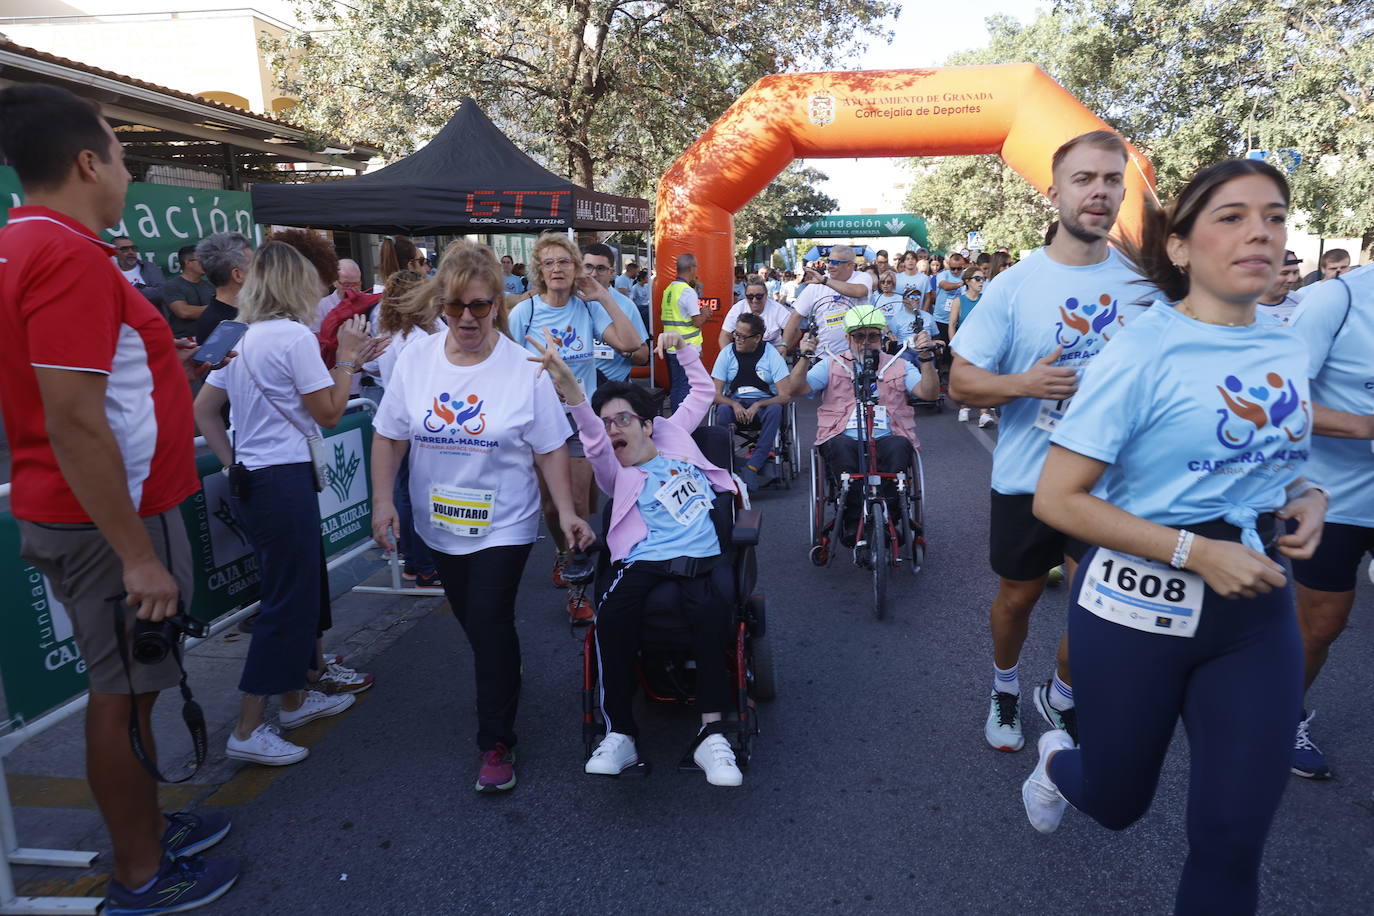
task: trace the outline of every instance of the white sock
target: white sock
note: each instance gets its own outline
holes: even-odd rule
[[[1074,707],[1073,691],[1071,686],[1063,682],[1056,672],[1048,693],[1048,701],[1050,706],[1057,711],[1063,711]]]
[[[993,687],[995,691],[1019,696],[1019,662],[1008,669],[1001,669],[994,664],[994,682]]]

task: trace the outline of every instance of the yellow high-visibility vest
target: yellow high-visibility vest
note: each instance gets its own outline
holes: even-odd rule
[[[661,325],[664,331],[676,331],[682,336],[684,341],[700,349],[702,341],[701,329],[694,324],[692,320],[680,312],[678,305],[683,293],[693,287],[680,279],[675,279],[665,290],[661,305]]]

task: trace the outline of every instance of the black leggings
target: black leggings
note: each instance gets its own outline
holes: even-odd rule
[[[515,622],[515,605],[517,590],[532,544],[486,548],[467,555],[449,555],[432,550],[434,561],[441,578],[445,595],[473,650],[478,724],[477,743],[480,750],[492,750],[498,742],[513,748],[516,743],[514,724],[521,683],[521,652]]]
[[[866,474],[867,470],[860,442],[842,433],[820,444],[818,449],[825,463],[827,473],[834,481],[840,473]],[[909,440],[895,432],[874,440],[878,471],[884,473],[894,473],[906,470],[913,462],[913,449]],[[857,518],[862,510],[864,486],[860,481],[851,481],[846,497],[845,515],[852,521]],[[886,480],[882,485],[884,494],[890,498],[895,496],[895,483]]]
[[[1176,898],[1176,914],[1253,913],[1257,905],[1259,870],[1266,837],[1289,777],[1294,724],[1300,718],[1303,660],[1291,586],[1251,599],[1225,599],[1207,589],[1196,635],[1189,639],[1145,632],[1104,620],[1078,606],[1077,596],[1095,554],[1090,551],[1081,564],[1070,596],[1068,633],[1080,748],[1056,753],[1049,766],[1051,778],[1069,803],[1112,830],[1124,829],[1144,815],[1155,794],[1158,778],[1178,718],[1182,716],[1189,742],[1191,762],[1187,823],[1189,848]]]
[[[632,712],[637,657],[640,644],[641,616],[645,600],[656,584],[673,578],[631,562],[616,566],[609,586],[599,600],[595,625],[602,709],[607,731],[636,737],[638,733]],[[696,663],[696,709],[701,713],[724,713],[731,704],[725,656],[732,644],[733,613],[721,583],[714,577],[731,575],[729,565],[721,564],[708,572],[690,579],[677,579],[683,610],[691,625],[693,657]]]

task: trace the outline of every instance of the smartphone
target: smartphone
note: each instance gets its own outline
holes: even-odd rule
[[[223,361],[236,344],[241,340],[249,327],[246,323],[230,320],[225,320],[220,322],[192,356],[193,360],[211,365],[216,365]]]

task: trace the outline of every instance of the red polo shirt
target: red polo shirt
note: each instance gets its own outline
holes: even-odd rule
[[[0,406],[13,458],[11,504],[13,516],[35,522],[78,523],[90,521],[62,475],[49,441],[34,367],[98,373],[108,377],[104,412],[121,450],[130,499],[141,516],[151,516],[174,508],[199,488],[194,459],[194,429],[190,391],[168,324],[155,307],[127,282],[110,259],[114,249],[69,216],[44,207],[27,206],[10,209],[8,225],[0,230]]]

